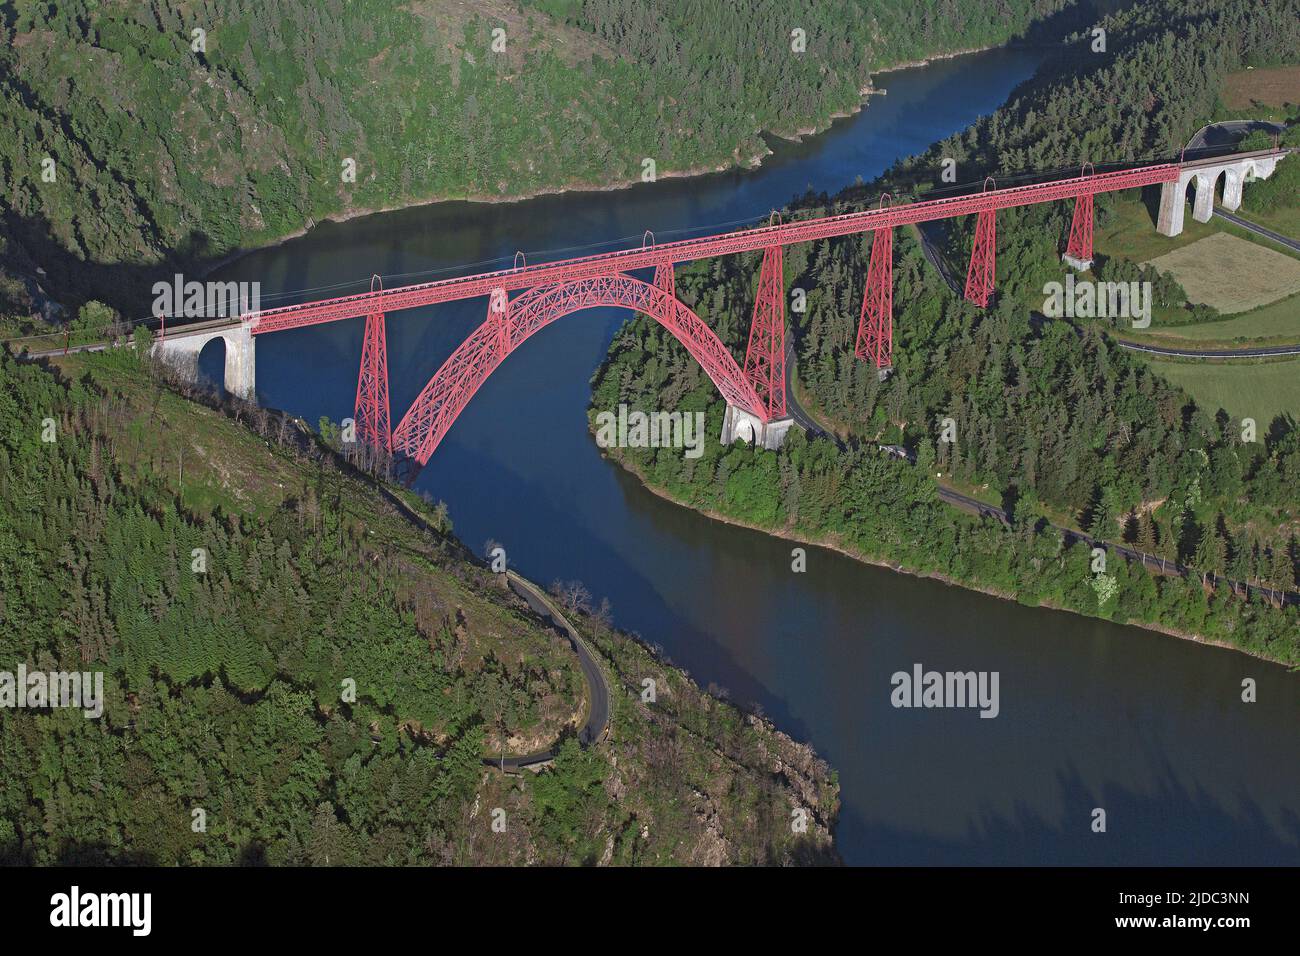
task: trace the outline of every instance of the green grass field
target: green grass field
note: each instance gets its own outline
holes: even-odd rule
[[[1294,115],[1296,102],[1300,93],[1300,65],[1293,64],[1261,69],[1253,68],[1233,72],[1224,77],[1222,96],[1222,105],[1231,110],[1249,110],[1242,118],[1255,118],[1263,112],[1262,118],[1273,118],[1282,120]]]
[[[1236,213],[1239,217],[1258,224],[1275,232],[1291,238],[1300,237],[1300,205],[1284,207],[1266,211],[1260,211],[1252,208],[1249,198],[1250,186],[1247,184],[1242,206]]]
[[[1192,218],[1190,207],[1185,211],[1183,232],[1175,237],[1165,237],[1157,232],[1153,214],[1134,194],[1126,193],[1114,202],[1110,219],[1103,224],[1099,218],[1095,226],[1094,252],[1103,256],[1120,256],[1138,262],[1147,262],[1206,237],[1223,232],[1243,238],[1284,254],[1295,256],[1289,250],[1216,217],[1207,223],[1201,223]],[[1247,184],[1240,216],[1287,235],[1300,235],[1300,213],[1290,208],[1267,216],[1251,211],[1248,199],[1250,188]]]
[[[1184,229],[1180,235],[1170,238],[1157,233],[1153,212],[1132,193],[1125,193],[1122,198],[1117,198],[1111,206],[1111,217],[1103,223],[1100,212],[1094,230],[1094,253],[1104,256],[1119,256],[1138,262],[1146,262],[1220,231],[1221,222],[1200,223],[1192,218],[1189,210],[1184,219]]]
[[[1300,295],[1295,295],[1224,320],[1177,326],[1161,326],[1154,324],[1150,329],[1143,331],[1126,330],[1126,337],[1138,342],[1150,336],[1158,337],[1161,343],[1175,347],[1184,342],[1191,348],[1217,346],[1236,343],[1267,344],[1289,344],[1300,340]]]
[[[1212,236],[1225,234],[1241,238],[1295,258],[1300,258],[1279,246],[1216,217],[1208,223],[1196,222],[1187,210],[1183,232],[1177,237],[1165,237],[1156,231],[1153,213],[1132,193],[1126,193],[1123,198],[1114,199],[1104,223],[1099,214],[1094,237],[1094,252],[1100,257],[1112,256],[1125,258],[1135,262],[1147,262]],[[1229,341],[1239,336],[1270,338],[1280,336],[1275,343],[1280,344],[1295,337],[1285,329],[1285,312],[1279,317],[1261,318],[1258,323],[1242,322],[1248,332],[1227,331],[1226,323],[1216,323],[1223,329],[1204,336],[1206,341],[1224,334]],[[1151,334],[1165,334],[1182,338],[1191,343],[1201,338],[1200,333],[1191,334],[1187,331],[1195,327],[1184,324],[1188,314],[1185,309],[1157,307],[1153,309]],[[1141,332],[1123,330],[1118,337],[1139,340],[1146,336]],[[1258,316],[1271,305],[1234,318],[1247,319]],[[1263,328],[1259,332],[1253,329],[1256,324]]]
[[[1151,368],[1171,382],[1185,389],[1204,407],[1213,411],[1223,407],[1234,419],[1252,417],[1261,431],[1277,416],[1285,413],[1300,421],[1300,359],[1267,363],[1218,362],[1206,361],[1150,361]]]

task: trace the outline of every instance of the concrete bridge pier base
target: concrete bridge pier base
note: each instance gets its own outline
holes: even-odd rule
[[[1161,198],[1158,217],[1157,230],[1160,234],[1169,237],[1180,235],[1183,229],[1185,206],[1183,198],[1187,180],[1180,177],[1178,181],[1162,183],[1161,188]]]
[[[1196,185],[1193,212],[1193,219],[1199,222],[1209,222],[1213,214],[1213,206],[1215,182],[1215,177],[1198,174],[1195,178]]]
[[[778,419],[765,422],[743,408],[728,404],[726,410],[720,439],[723,446],[739,441],[749,444],[755,444],[768,450],[777,450],[782,444],[785,436],[794,423],[793,418]]]
[[[1225,172],[1222,205],[1225,209],[1231,212],[1237,211],[1241,207],[1244,179],[1240,171],[1231,167]]]
[[[255,402],[255,342],[249,325],[242,322],[235,326],[203,333],[186,334],[180,333],[155,341],[151,353],[165,363],[184,379],[192,383],[197,382],[199,356],[206,344],[216,338],[224,339],[225,351],[223,384],[229,394],[244,401]]]
[[[225,388],[232,395],[245,401],[255,402],[255,342],[248,324],[242,322],[236,333],[226,336],[226,347],[224,377]]]

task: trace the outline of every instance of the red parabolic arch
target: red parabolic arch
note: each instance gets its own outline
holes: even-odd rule
[[[505,304],[503,291],[489,307],[488,318],[451,355],[423,389],[392,434],[392,451],[426,464],[464,407],[505,357],[543,327],[571,313],[595,307],[624,307],[646,314],[666,328],[700,364],[728,403],[739,406],[765,421],[768,417],[756,392],[733,357],[710,327],[674,295],[624,273],[534,287]]]

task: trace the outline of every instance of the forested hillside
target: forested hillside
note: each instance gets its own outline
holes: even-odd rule
[[[1235,70],[1293,62],[1300,47],[1300,2],[1296,0],[1160,0],[1138,4],[1104,19],[1106,51],[1094,53],[1092,35],[1080,35],[1065,44],[1061,56],[1049,59],[1039,77],[1010,102],[961,133],[939,142],[924,154],[902,163],[893,178],[933,182],[941,157],[956,160],[964,181],[992,174],[1075,167],[1086,161],[1097,163],[1176,158],[1193,133],[1211,118],[1223,89],[1224,76]]]
[[[839,801],[834,777],[812,751],[706,693],[640,644],[611,629],[609,616],[576,606],[571,615],[598,651],[612,690],[610,738],[584,751],[573,736],[587,709],[585,684],[574,652],[449,536],[419,526],[288,420],[257,409],[236,408],[243,423],[180,397],[153,379],[129,349],[107,355],[70,358],[54,369],[0,359],[0,671],[102,671],[106,700],[99,720],[70,709],[0,707],[0,861],[35,863],[277,864],[548,863],[792,863],[834,860],[830,833]],[[541,750],[563,740],[553,766],[515,779],[483,766],[483,758]],[[807,811],[807,833],[795,833],[789,821],[797,807]],[[655,704],[639,699],[645,677],[659,685]],[[428,508],[428,523],[448,529],[445,509]],[[497,808],[504,810],[504,831],[492,828]]]
[[[54,295],[138,307],[156,266],[206,261],[295,232],[322,217],[442,198],[519,196],[559,187],[606,186],[641,180],[648,158],[659,176],[747,161],[763,153],[762,129],[784,133],[824,125],[833,114],[855,108],[872,70],[938,52],[1006,41],[1065,0],[972,0],[963,4],[750,0],[722,5],[685,0],[564,2],[332,0],[136,0],[127,3],[6,1],[0,4],[0,211],[4,230],[19,245],[4,254],[10,264],[27,254],[45,269]],[[804,30],[802,53],[792,50],[794,30]]]
[[[1278,605],[1281,589],[1296,590],[1300,435],[1290,422],[1279,422],[1254,445],[1242,445],[1239,425],[1197,408],[1188,396],[1152,374],[1090,327],[1081,338],[1064,322],[1037,333],[1010,304],[985,317],[954,300],[911,241],[904,241],[895,268],[895,374],[882,386],[873,368],[853,358],[852,318],[843,311],[817,341],[824,353],[800,359],[812,405],[851,437],[846,447],[793,429],[779,453],[708,443],[700,459],[684,458],[678,449],[611,449],[614,456],[688,506],[1012,597],[1222,641],[1287,663],[1300,663],[1300,613]],[[721,432],[723,406],[712,384],[671,335],[643,317],[621,330],[595,383],[591,409],[666,407],[707,411],[709,434]],[[741,258],[737,265],[687,271],[678,287],[706,321],[737,339],[752,301],[751,280],[758,263]],[[1102,576],[1094,574],[1089,545],[1065,543],[1053,524],[1086,528],[1098,537],[1252,584],[1251,596],[1206,588],[1201,577],[1166,577],[1113,556]],[[936,497],[936,472],[964,487],[988,485],[988,496],[1012,511],[1014,529],[959,513]],[[826,259],[799,257],[787,266],[788,281],[808,289],[849,272],[846,260],[866,269],[857,243],[832,243]],[[881,442],[903,442],[917,452],[916,465],[880,453]],[[945,417],[956,423],[956,443],[937,441]],[[810,322],[828,314],[810,298]]]
[[[799,381],[806,403],[849,440],[847,448],[794,433],[779,454],[712,446],[696,461],[668,450],[620,453],[645,479],[692,505],[1015,597],[1208,637],[1291,663],[1300,662],[1300,613],[1278,606],[1281,589],[1296,590],[1300,548],[1300,431],[1288,417],[1258,422],[1256,441],[1244,441],[1242,423],[1203,407],[1112,344],[1099,324],[1031,323],[1025,296],[1062,276],[1058,253],[1069,223],[1069,205],[1055,204],[999,212],[997,266],[1000,304],[985,313],[952,294],[924,259],[913,232],[897,229],[894,271],[894,370],[887,380],[853,355],[871,235],[796,246],[785,252],[786,287],[807,290],[807,312],[791,312]],[[1281,62],[1300,50],[1295,2],[1262,7],[1242,0],[1188,3],[1170,1],[1106,22],[1116,55],[1093,72],[1081,60],[949,142],[893,171],[899,182],[937,174],[939,156],[959,154],[977,177],[1027,165],[1065,167],[1081,138],[1136,157],[1186,139],[1215,108],[1216,77],[1243,64]],[[710,408],[710,428],[718,434],[722,407],[708,380],[670,336],[641,318],[619,334],[596,381],[592,408],[652,407],[677,394],[688,408]],[[759,261],[750,255],[691,266],[678,275],[681,293],[742,357]],[[1089,546],[1067,546],[1048,521],[1199,569],[1191,578],[1166,577],[1112,558],[1100,579],[1090,567]],[[1015,530],[957,514],[935,498],[935,474],[1009,508]],[[894,185],[888,181],[801,203],[794,216],[844,211]],[[1144,103],[1149,93],[1172,118],[1153,122],[1108,104]],[[917,466],[880,455],[880,442],[901,442],[916,452]],[[1211,572],[1259,587],[1249,594],[1204,586]],[[1182,86],[1171,82],[1194,63],[1211,63],[1204,80]],[[941,441],[943,420],[953,420],[956,441]],[[954,244],[969,250],[969,236],[956,229]],[[1110,200],[1098,199],[1098,220],[1105,221]]]

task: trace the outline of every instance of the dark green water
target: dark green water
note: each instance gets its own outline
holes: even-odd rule
[[[725,687],[737,701],[758,703],[786,731],[813,744],[839,771],[845,801],[838,833],[842,854],[851,863],[1299,863],[1300,859],[1300,677],[1240,654],[1060,613],[1030,609],[812,550],[805,575],[790,572],[790,543],[722,525],[662,501],[601,458],[586,429],[587,384],[624,312],[592,309],[555,324],[531,339],[479,390],[416,485],[448,502],[458,533],[476,550],[490,537],[506,545],[512,565],[535,580],[578,579],[613,602],[616,623],[660,645],[701,683]],[[888,94],[809,143],[779,146],[760,170],[494,206],[449,203],[321,226],[302,239],[248,257],[225,269],[220,278],[258,280],[268,306],[270,294],[387,276],[389,286],[425,276],[396,277],[511,256],[619,239],[638,245],[646,228],[665,241],[674,230],[703,231],[715,223],[760,217],[807,189],[834,191],[860,175],[868,181],[899,157],[914,153],[997,107],[1040,61],[1041,52],[1003,49],[882,76]],[[261,401],[314,419],[351,416],[362,328],[360,320],[258,338],[258,390]],[[389,356],[394,423],[452,349],[485,315],[477,300],[388,316]],[[904,710],[890,706],[890,676],[919,662],[928,669],[1000,672],[1000,716],[981,720],[974,710]],[[1258,680],[1259,703],[1240,703],[1242,678]],[[1090,831],[1094,807],[1107,810],[1107,833]]]

